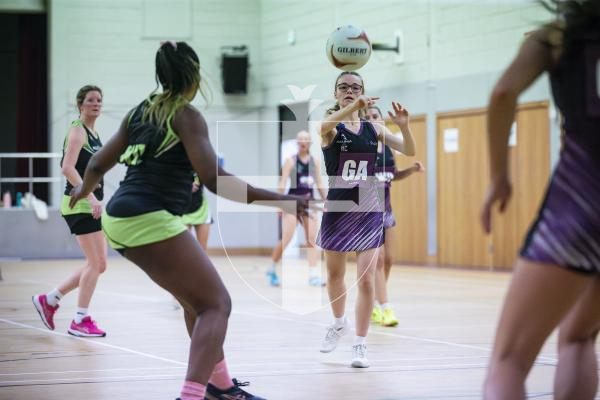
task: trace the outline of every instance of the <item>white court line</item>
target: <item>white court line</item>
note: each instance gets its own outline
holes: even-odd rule
[[[474,350],[483,351],[487,353],[491,353],[491,348],[487,347],[470,345],[434,339],[422,338],[414,336],[405,335],[389,332],[384,332],[370,329],[369,334],[376,334],[384,336],[395,337],[404,339],[444,345]],[[265,315],[242,311],[233,310],[231,313],[267,319],[271,319],[296,322],[304,324],[326,328],[329,325],[313,322],[296,320],[291,318],[269,315]],[[102,292],[106,294],[126,296],[133,296],[137,299],[145,299],[156,303],[156,299],[151,297],[143,296],[128,295],[116,292],[104,291]],[[558,359],[540,355],[539,354],[538,359],[546,362],[557,363]],[[465,327],[466,330],[469,327]]]
[[[119,350],[133,354],[170,363],[171,363],[183,366],[187,366],[187,363],[169,359],[163,357],[157,356],[147,353],[141,352],[123,347],[109,344],[101,341],[88,339],[84,338],[53,331],[36,327],[30,325],[12,321],[4,318],[0,318],[0,322],[2,322],[25,328],[36,330],[47,334],[64,337],[68,337],[68,338],[82,341],[96,345],[113,349]]]
[[[48,371],[34,372],[12,373],[4,373],[0,374],[0,376],[18,376],[35,375],[58,374],[74,374],[87,373],[110,372],[133,371],[155,370],[176,369],[184,369],[187,367],[174,367],[168,366],[166,367],[150,367],[128,368],[101,369],[93,370],[82,370],[60,371]],[[0,383],[4,383],[2,380]]]
[[[157,303],[164,303],[164,301],[169,299],[169,297],[165,296],[161,298],[134,295],[117,292],[105,291],[99,289],[95,289],[94,292],[99,293],[107,294],[118,297],[130,298],[132,299]],[[18,283],[20,282],[25,283],[41,285],[51,287],[45,282],[27,279],[18,279],[12,282]]]
[[[428,370],[470,369],[487,368],[487,363],[477,363],[475,364],[458,364],[454,365],[450,364],[441,366],[436,364],[428,365],[393,367],[373,367],[366,369],[357,369],[346,366],[338,368],[324,368],[302,369],[259,371],[245,371],[237,372],[236,375],[245,376],[277,376],[300,375],[323,374],[352,373],[358,373],[397,372],[404,372]],[[181,375],[168,374],[170,375],[140,375],[96,377],[68,378],[39,379],[29,380],[0,381],[0,387],[9,385],[28,384],[55,383],[66,382],[70,383],[79,382],[101,382],[107,380],[115,381],[136,379],[149,380],[161,378],[181,379]]]
[[[125,368],[86,370],[49,371],[13,373],[0,373],[0,377],[5,376],[19,376],[57,374],[74,374],[89,373],[108,372],[131,371],[161,370],[170,369],[186,369],[182,366],[167,366],[165,367],[147,367]],[[456,356],[454,357],[436,357],[414,358],[386,359],[370,359],[371,362],[380,363],[390,362],[425,361],[461,360],[464,359],[488,359],[488,356]],[[253,363],[231,363],[232,369],[254,367],[264,367],[282,365],[319,365],[328,362],[318,361],[296,361]],[[449,365],[461,365],[459,364],[446,364]],[[444,364],[440,364],[442,367]]]
[[[464,344],[440,340],[434,339],[422,338],[413,336],[398,334],[390,332],[384,332],[370,329],[368,334],[379,334],[379,335],[395,337],[412,340],[438,344],[442,344],[456,347],[472,349],[473,350],[485,351],[487,353],[491,353],[491,349],[487,347]],[[266,316],[249,312],[233,311],[234,313],[256,317],[266,318],[297,322],[304,324],[323,327],[327,327],[329,325],[313,322],[305,321],[301,321],[289,318],[277,316]],[[557,359],[544,356],[538,356],[538,359],[541,359],[547,362],[557,363]]]

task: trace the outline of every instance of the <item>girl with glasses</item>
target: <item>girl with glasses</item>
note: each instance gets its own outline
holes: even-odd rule
[[[357,256],[357,278],[358,294],[355,313],[356,334],[352,350],[351,366],[359,368],[369,367],[365,342],[374,300],[374,274],[379,249],[384,242],[383,208],[374,175],[378,141],[383,141],[394,149],[410,156],[415,154],[415,146],[408,122],[408,112],[397,103],[392,103],[394,112],[389,115],[400,127],[401,135],[393,135],[384,127],[374,125],[363,119],[364,111],[379,98],[364,96],[364,81],[356,72],[343,72],[336,80],[334,87],[335,106],[329,110],[325,119],[320,126],[321,142],[327,173],[329,177],[329,190],[317,243],[325,252],[328,277],[328,293],[335,321],[329,326],[321,347],[321,352],[328,353],[335,349],[341,337],[349,331],[350,323],[345,313],[347,287],[344,282],[347,254],[354,251]]]

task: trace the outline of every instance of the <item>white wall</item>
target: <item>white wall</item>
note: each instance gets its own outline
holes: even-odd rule
[[[404,63],[395,63],[395,53],[374,51],[368,64],[360,70],[368,94],[380,96],[379,104],[385,112],[393,100],[401,102],[413,114],[427,114],[428,164],[427,168],[429,253],[433,255],[437,250],[437,241],[436,123],[435,117],[438,112],[485,107],[494,83],[516,53],[526,33],[552,17],[541,7],[529,0],[374,0],[367,2],[356,0],[319,1],[315,0],[261,0],[261,43],[266,107],[274,107],[281,99],[290,98],[289,84],[303,88],[315,84],[312,98],[326,100],[310,117],[314,120],[320,119],[326,107],[334,103],[332,97],[335,78],[340,72],[330,65],[325,54],[325,44],[328,36],[338,25],[353,24],[364,29],[373,43],[393,44],[395,30],[402,30],[404,38]],[[521,97],[522,101],[550,100],[550,94],[547,79],[541,79]],[[553,162],[558,157],[558,121],[551,117],[551,148]],[[286,40],[291,29],[295,33],[296,43],[292,45]]]
[[[386,52],[374,52],[368,64],[359,71],[365,78],[367,90],[374,91],[419,82],[440,80],[502,70],[513,56],[523,38],[523,34],[547,19],[548,15],[541,7],[530,1],[485,0],[437,1],[374,0],[367,3],[359,0],[333,1],[303,0],[261,0],[261,38],[263,69],[262,74],[266,92],[266,104],[273,103],[289,96],[288,84],[299,86],[316,85],[315,98],[331,99],[334,78],[338,72],[328,61],[325,55],[325,43],[329,34],[339,25],[354,24],[364,29],[373,43],[394,44],[394,31],[400,29],[404,32],[405,50],[404,64],[394,64],[394,55]],[[297,39],[294,45],[287,44],[289,30],[294,30]]]
[[[212,143],[216,145],[216,121],[243,120],[257,120],[263,100],[261,78],[259,74],[261,67],[259,26],[260,8],[258,0],[102,0],[54,0],[49,2],[51,109],[51,151],[61,151],[65,134],[71,121],[77,117],[74,98],[78,89],[85,84],[94,83],[104,90],[104,112],[97,122],[97,128],[104,142],[114,133],[126,112],[141,101],[155,88],[154,57],[160,41],[167,39],[184,40],[191,44],[199,56],[204,76],[212,89],[213,100],[208,108],[201,108],[209,124]],[[245,175],[249,170],[258,176],[262,158],[260,149],[261,133],[255,124],[247,130],[237,133],[227,141],[221,140],[219,150],[226,155],[228,169],[235,173]],[[222,95],[220,62],[221,46],[233,46],[248,45],[250,66],[248,85],[249,93],[244,96],[226,96]],[[265,235],[258,235],[258,215],[246,215],[243,222],[247,228],[246,236],[234,234],[228,238],[230,246],[242,246],[271,245],[274,239],[267,238],[260,242]],[[124,167],[118,166],[106,176],[107,199],[113,193],[124,173]],[[54,205],[61,198],[63,187],[58,185],[53,191]],[[219,246],[218,235],[212,234],[210,246]],[[224,216],[225,226],[235,225],[238,221]],[[209,193],[209,199],[215,211],[214,197]],[[55,164],[53,174],[60,175],[59,167]],[[235,233],[241,230],[225,229]]]
[[[330,104],[334,80],[338,72],[327,61],[324,48],[327,37],[338,25],[352,23],[364,28],[373,42],[393,43],[395,30],[403,29],[405,43],[405,62],[399,65],[393,62],[394,54],[375,52],[367,66],[360,70],[369,92],[380,94],[385,108],[391,99],[401,99],[412,113],[434,116],[436,112],[485,106],[492,84],[517,50],[524,34],[549,17],[545,12],[531,1],[433,1],[375,0],[368,2],[353,0],[116,0],[54,0],[48,3],[50,35],[51,151],[61,151],[63,138],[71,120],[76,118],[74,99],[77,89],[88,82],[99,85],[105,92],[105,109],[97,127],[105,141],[112,135],[124,114],[154,89],[154,56],[160,40],[168,39],[187,40],[197,51],[214,95],[212,106],[203,111],[211,130],[211,138],[216,146],[216,120],[276,120],[279,101],[293,97],[286,85],[292,84],[301,87],[316,85],[312,98],[327,100],[311,117],[322,115],[323,108]],[[219,140],[219,150],[225,154],[227,170],[240,175],[276,175],[278,124],[264,123],[229,129],[226,140]],[[239,218],[232,215],[222,217],[221,226],[230,246],[271,246],[277,234],[276,218],[249,214]],[[248,45],[250,55],[249,94],[245,96],[222,96],[220,85],[220,46]],[[527,93],[526,101],[549,99],[547,84],[543,80]],[[109,195],[116,187],[124,169],[118,168],[107,176],[107,191]],[[429,165],[429,181],[432,191],[435,187],[434,165]],[[291,28],[296,32],[296,43],[292,46],[286,41]],[[53,196],[55,204],[62,192],[62,187],[56,187]],[[212,247],[221,243],[214,233],[209,241]],[[429,124],[429,140],[434,140],[435,125]],[[209,200],[215,211],[214,197],[209,195]],[[242,220],[245,231],[238,229]],[[53,174],[60,173],[56,165]]]

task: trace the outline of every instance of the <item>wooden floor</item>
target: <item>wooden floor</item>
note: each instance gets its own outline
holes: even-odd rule
[[[310,289],[305,285],[304,274],[288,274],[284,290],[267,287],[263,274],[268,258],[238,257],[230,260],[220,257],[213,259],[232,295],[233,307],[226,344],[226,356],[234,377],[252,382],[249,391],[273,399],[479,399],[499,308],[509,280],[509,274],[400,266],[393,269],[390,282],[391,294],[400,322],[397,328],[372,327],[368,339],[369,358],[373,367],[362,370],[349,368],[352,334],[344,337],[338,349],[330,354],[319,354],[319,346],[331,317],[325,289]],[[0,282],[0,400],[42,400],[77,398],[89,400],[176,399],[184,376],[189,342],[180,310],[176,310],[170,296],[150,281],[139,269],[122,258],[109,259],[109,269],[100,279],[91,309],[93,317],[108,333],[107,338],[83,339],[68,336],[66,331],[75,310],[76,292],[66,296],[56,317],[57,331],[51,332],[43,326],[31,303],[31,295],[52,289],[63,278],[81,264],[80,260],[1,262],[4,281]],[[546,345],[531,374],[528,386],[531,398],[550,399],[556,360],[554,335]],[[320,297],[321,308],[301,316],[293,301],[286,302],[294,312],[280,308],[285,296],[291,297],[303,291],[309,294],[311,304]],[[348,309],[352,317],[355,292],[351,290]],[[349,274],[347,282],[353,282],[355,274]]]

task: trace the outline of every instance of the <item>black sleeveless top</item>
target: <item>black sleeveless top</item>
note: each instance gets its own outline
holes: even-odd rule
[[[185,213],[190,203],[194,172],[183,145],[178,136],[173,130],[171,124],[175,111],[171,112],[167,120],[167,128],[160,128],[149,122],[142,122],[143,111],[150,103],[151,99],[147,99],[131,111],[128,126],[128,135],[129,145],[118,161],[128,166],[126,176],[107,205],[106,210],[111,217],[129,217],[160,210],[165,210],[175,215],[181,215]]]
[[[89,128],[83,124],[82,120],[76,120],[71,123],[71,126],[80,127],[84,129],[86,136],[86,141],[80,151],[75,166],[75,168],[81,177],[83,178],[85,170],[92,156],[103,146],[99,136],[93,134]],[[100,182],[99,187],[95,189],[93,193],[97,200],[103,200],[103,178]],[[67,146],[68,140],[68,135],[63,144],[63,155],[60,162],[60,166],[62,167]],[[67,178],[64,195],[69,195],[73,187]]]

